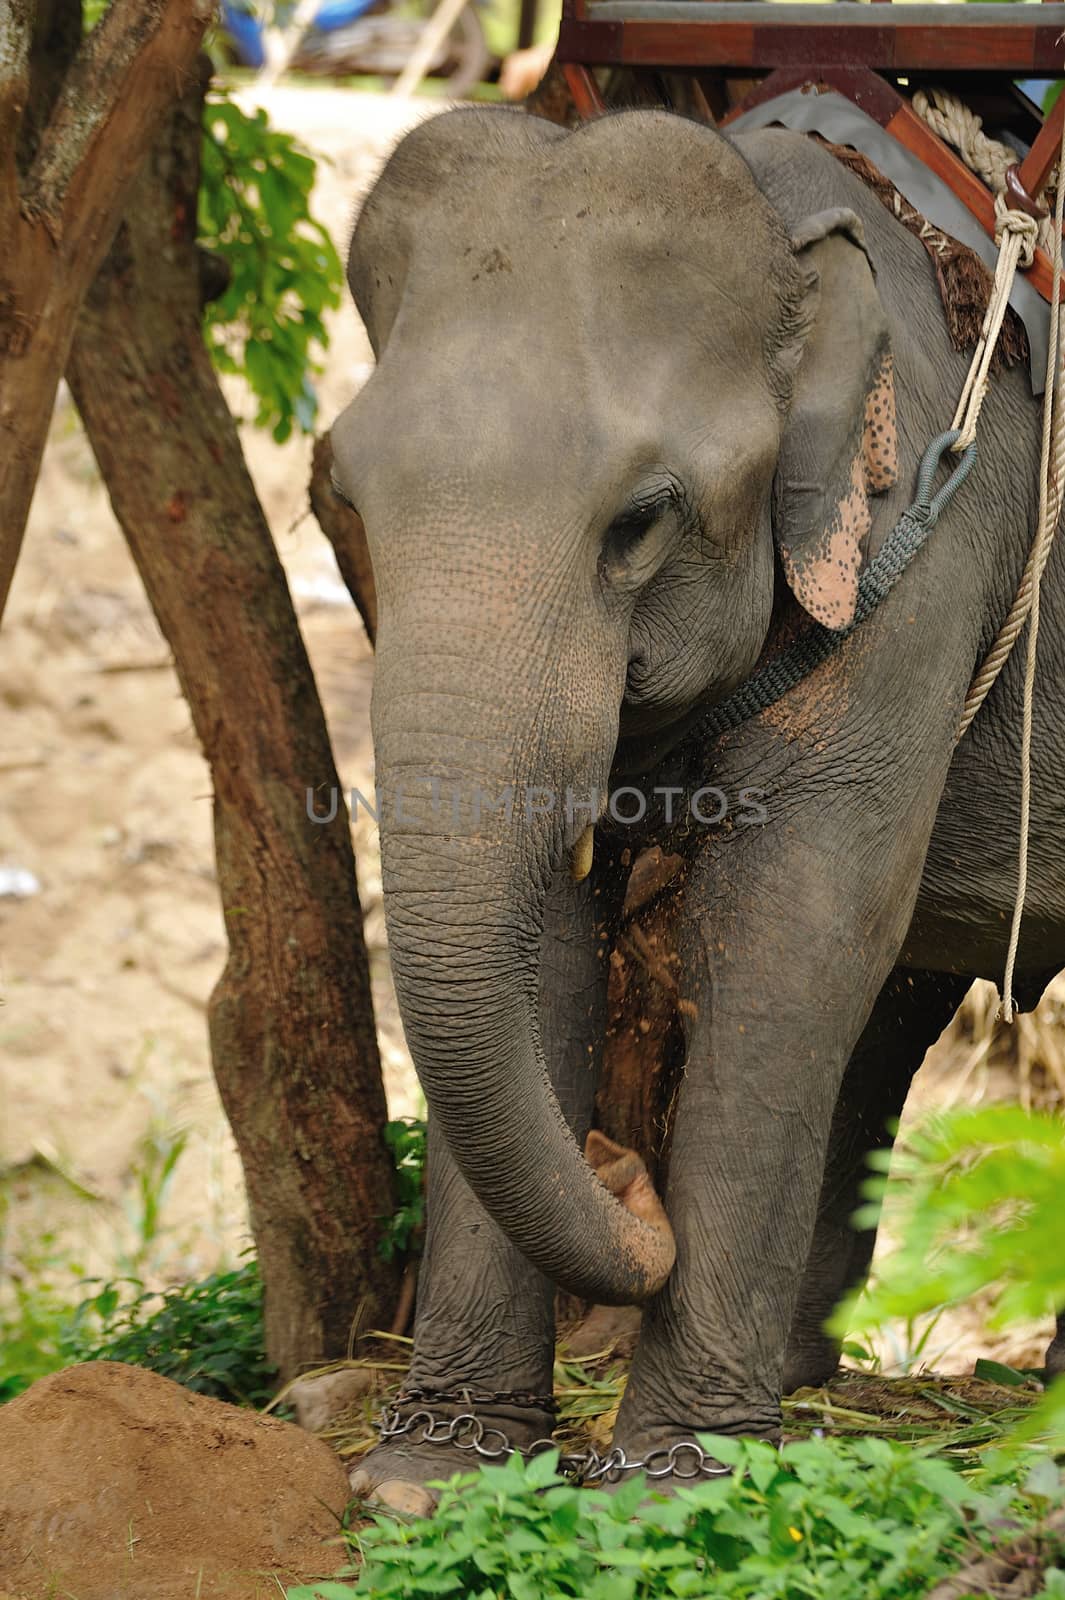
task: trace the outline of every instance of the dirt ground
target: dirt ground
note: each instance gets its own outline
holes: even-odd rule
[[[329,1447],[293,1425],[193,1393],[153,1372],[100,1361],[49,1375],[0,1411],[0,1592],[28,1600],[53,1600],[58,1595],[99,1600],[275,1600],[287,1584],[315,1579],[337,1570],[347,1559],[338,1534],[349,1493],[345,1471]]]
[[[121,1262],[152,1279],[205,1272],[248,1242],[239,1168],[210,1073],[204,1006],[224,962],[224,940],[214,874],[209,779],[169,660],[68,395],[60,396],[21,559],[0,638],[0,697],[6,734],[0,746],[0,884],[34,891],[0,898],[0,1167],[17,1168],[9,1245],[33,1258],[70,1257],[90,1271],[111,1271]],[[283,446],[247,425],[244,447],[290,581],[327,715],[343,784],[372,794],[372,760],[368,728],[371,652],[325,540],[307,506],[311,441],[300,437]],[[403,130],[441,105],[334,89],[279,86],[254,94],[279,128],[296,132],[321,159],[314,205],[343,252],[359,196]],[[385,950],[375,829],[364,814],[356,826],[356,846],[389,1101],[396,1116],[421,1108],[392,997]],[[372,357],[356,312],[348,302],[330,317],[331,342],[319,388],[321,426],[326,426],[366,378]],[[182,1137],[185,1143],[164,1194],[162,1172]],[[230,384],[231,404],[242,410],[241,386]]]
[[[0,1167],[14,1174],[6,1250],[33,1270],[50,1259],[94,1273],[133,1270],[151,1282],[204,1274],[248,1243],[238,1164],[210,1074],[204,1007],[225,953],[212,856],[209,779],[169,662],[68,397],[60,397],[21,562],[0,640],[0,697],[5,731],[0,756],[0,948]],[[244,447],[294,592],[345,786],[373,791],[367,708],[373,658],[306,499],[311,441],[299,438],[282,447],[247,426]],[[258,94],[277,126],[296,132],[321,157],[315,208],[344,249],[356,200],[401,131],[440,103],[395,101],[343,89],[279,86]],[[420,1106],[388,979],[375,830],[365,815],[356,824],[356,845],[389,1100],[394,1114],[414,1113]],[[1015,1093],[1015,1079],[956,1038],[941,1044],[920,1076],[921,1105],[984,1093]],[[318,393],[325,427],[369,373],[370,352],[354,310],[347,303],[330,318],[332,342]],[[963,1312],[936,1330],[943,1365],[960,1370],[980,1350],[1008,1359],[1035,1360],[1046,1341],[1045,1328],[988,1340],[978,1310]]]

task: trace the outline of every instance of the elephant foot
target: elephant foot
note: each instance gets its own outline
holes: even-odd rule
[[[839,1368],[839,1346],[833,1341],[822,1335],[806,1341],[801,1345],[789,1345],[782,1380],[782,1394],[789,1395],[802,1388],[820,1388],[835,1376]]]
[[[1065,1313],[1058,1320],[1056,1335],[1047,1350],[1045,1360],[1045,1370],[1047,1378],[1054,1378],[1065,1375]]]
[[[468,1458],[451,1447],[400,1445],[381,1445],[369,1452],[349,1471],[349,1483],[354,1496],[371,1504],[409,1517],[428,1517],[437,1506],[438,1492],[428,1487],[429,1482],[445,1480],[458,1471],[468,1470]]]
[[[406,1516],[430,1516],[437,1506],[440,1485],[458,1473],[468,1473],[485,1464],[503,1465],[513,1450],[527,1450],[533,1443],[550,1437],[554,1418],[546,1412],[524,1407],[477,1407],[478,1444],[474,1444],[475,1424],[462,1421],[456,1429],[456,1439],[446,1438],[448,1423],[464,1414],[453,1403],[432,1408],[419,1402],[406,1406],[408,1414],[422,1418],[410,1434],[387,1438],[356,1463],[349,1472],[349,1482],[355,1497]],[[424,1437],[431,1427],[437,1438]]]

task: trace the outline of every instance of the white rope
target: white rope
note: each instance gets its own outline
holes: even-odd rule
[[[1038,230],[1037,221],[1026,213],[1008,207],[998,198],[996,204],[996,239],[999,249],[994,282],[976,350],[952,424],[959,431],[959,437],[952,448],[959,453],[974,442],[977,422],[987,390],[991,366],[1018,267],[1030,267],[1033,263]]]
[[[1031,800],[1031,746],[1039,619],[1040,585],[1061,509],[1062,483],[1060,454],[1065,438],[1065,413],[1056,387],[1060,368],[1060,293],[1062,278],[1062,228],[1065,217],[1065,184],[1059,183],[1055,211],[1055,237],[1052,243],[1053,280],[1040,473],[1040,501],[1038,529],[1031,557],[1033,567],[1022,720],[1021,773],[1021,807],[1017,889],[1003,984],[1002,1017],[1011,1023],[1015,1013],[1012,986],[1027,890]],[[1063,123],[1062,159],[1065,172],[1065,127]],[[1056,441],[1059,449],[1052,467],[1051,452]]]
[[[945,90],[916,91],[913,108],[939,135],[955,145],[964,161],[995,192],[996,242],[1000,248],[993,287],[979,340],[952,425],[961,431],[953,449],[962,450],[974,441],[977,423],[987,390],[992,359],[1018,267],[1031,266],[1037,244],[1048,251],[1054,265],[1039,482],[1040,496],[1037,530],[1013,606],[967,694],[957,738],[962,738],[1004,665],[1027,619],[1029,623],[1023,699],[1021,750],[1021,806],[1017,888],[1003,982],[1002,1018],[1011,1023],[1015,1015],[1013,981],[1027,891],[1031,805],[1031,744],[1039,617],[1039,588],[1061,512],[1065,475],[1065,410],[1058,387],[1061,346],[1062,227],[1065,220],[1065,183],[1058,181],[1054,219],[1037,220],[1005,203],[1006,171],[1017,161],[1013,150],[983,134],[981,119]],[[1065,126],[1064,122],[1057,174],[1065,173]]]
[[[982,119],[953,94],[941,88],[916,90],[911,101],[914,112],[942,138],[954,146],[967,166],[985,182],[997,199],[1005,193],[1006,173],[1018,160],[1017,154],[1006,144],[991,138],[983,132]],[[1037,242],[1049,256],[1052,246],[1051,221],[1048,215],[1037,225]]]
[[[995,241],[999,248],[994,281],[979,340],[952,424],[960,433],[953,450],[961,452],[974,442],[977,420],[986,394],[992,362],[1017,269],[1031,267],[1036,246],[1045,242],[1047,249],[1053,248],[1051,220],[1045,218],[1045,228],[1030,214],[1010,207],[1005,200],[1007,171],[1016,164],[1017,156],[1006,144],[990,139],[982,130],[982,120],[950,91],[933,88],[916,90],[912,100],[913,110],[933,131],[956,147],[964,163],[986,183],[995,197]]]

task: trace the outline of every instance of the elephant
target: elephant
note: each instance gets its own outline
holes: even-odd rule
[[[697,1432],[779,1438],[782,1391],[826,1379],[838,1361],[824,1318],[867,1268],[873,1240],[849,1227],[867,1154],[900,1111],[912,1075],[975,977],[1001,974],[1017,878],[1022,652],[1015,652],[967,735],[955,740],[966,690],[1014,597],[1037,516],[1040,409],[1023,368],[1004,368],[989,385],[974,469],[888,597],[851,631],[861,574],[913,498],[918,462],[951,417],[969,362],[951,343],[927,253],[860,181],[806,136],[775,128],[730,136],[663,110],[628,109],[569,131],[510,108],[467,108],[440,114],[401,141],[362,207],[350,248],[348,282],[377,359],[372,376],[332,427],[336,489],[363,517],[380,605],[372,709],[388,943],[405,1034],[429,1106],[428,1221],[408,1388],[389,1431],[353,1480],[388,1503],[430,1507],[427,1483],[470,1461],[445,1428],[401,1427],[419,1409],[441,1423],[472,1411],[500,1448],[522,1448],[550,1432],[555,1286],[598,1304],[642,1304],[642,1326],[614,1436],[616,1476],[653,1457],[677,1478],[721,1469],[684,1451]],[[589,1130],[606,1017],[606,977],[630,860],[656,845],[681,861],[665,895],[685,1047],[662,1199],[639,1161]],[[1065,961],[1065,880],[1059,847],[1065,744],[1056,710],[1065,694],[1065,557],[1057,546],[1045,574],[1035,707],[1028,895],[1017,964],[1017,995],[1029,1006]],[[836,649],[773,704],[725,731],[707,733],[707,715],[812,621],[841,635]],[[1065,1367],[1061,1321],[1048,1363]]]

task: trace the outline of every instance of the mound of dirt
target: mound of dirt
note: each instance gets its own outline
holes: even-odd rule
[[[289,1424],[197,1395],[154,1373],[114,1362],[89,1363],[46,1377],[0,1410],[0,1590],[20,1600],[40,1600],[60,1594],[83,1600],[276,1600],[282,1585],[334,1573],[346,1557],[335,1539],[349,1492],[343,1467],[327,1445]]]

